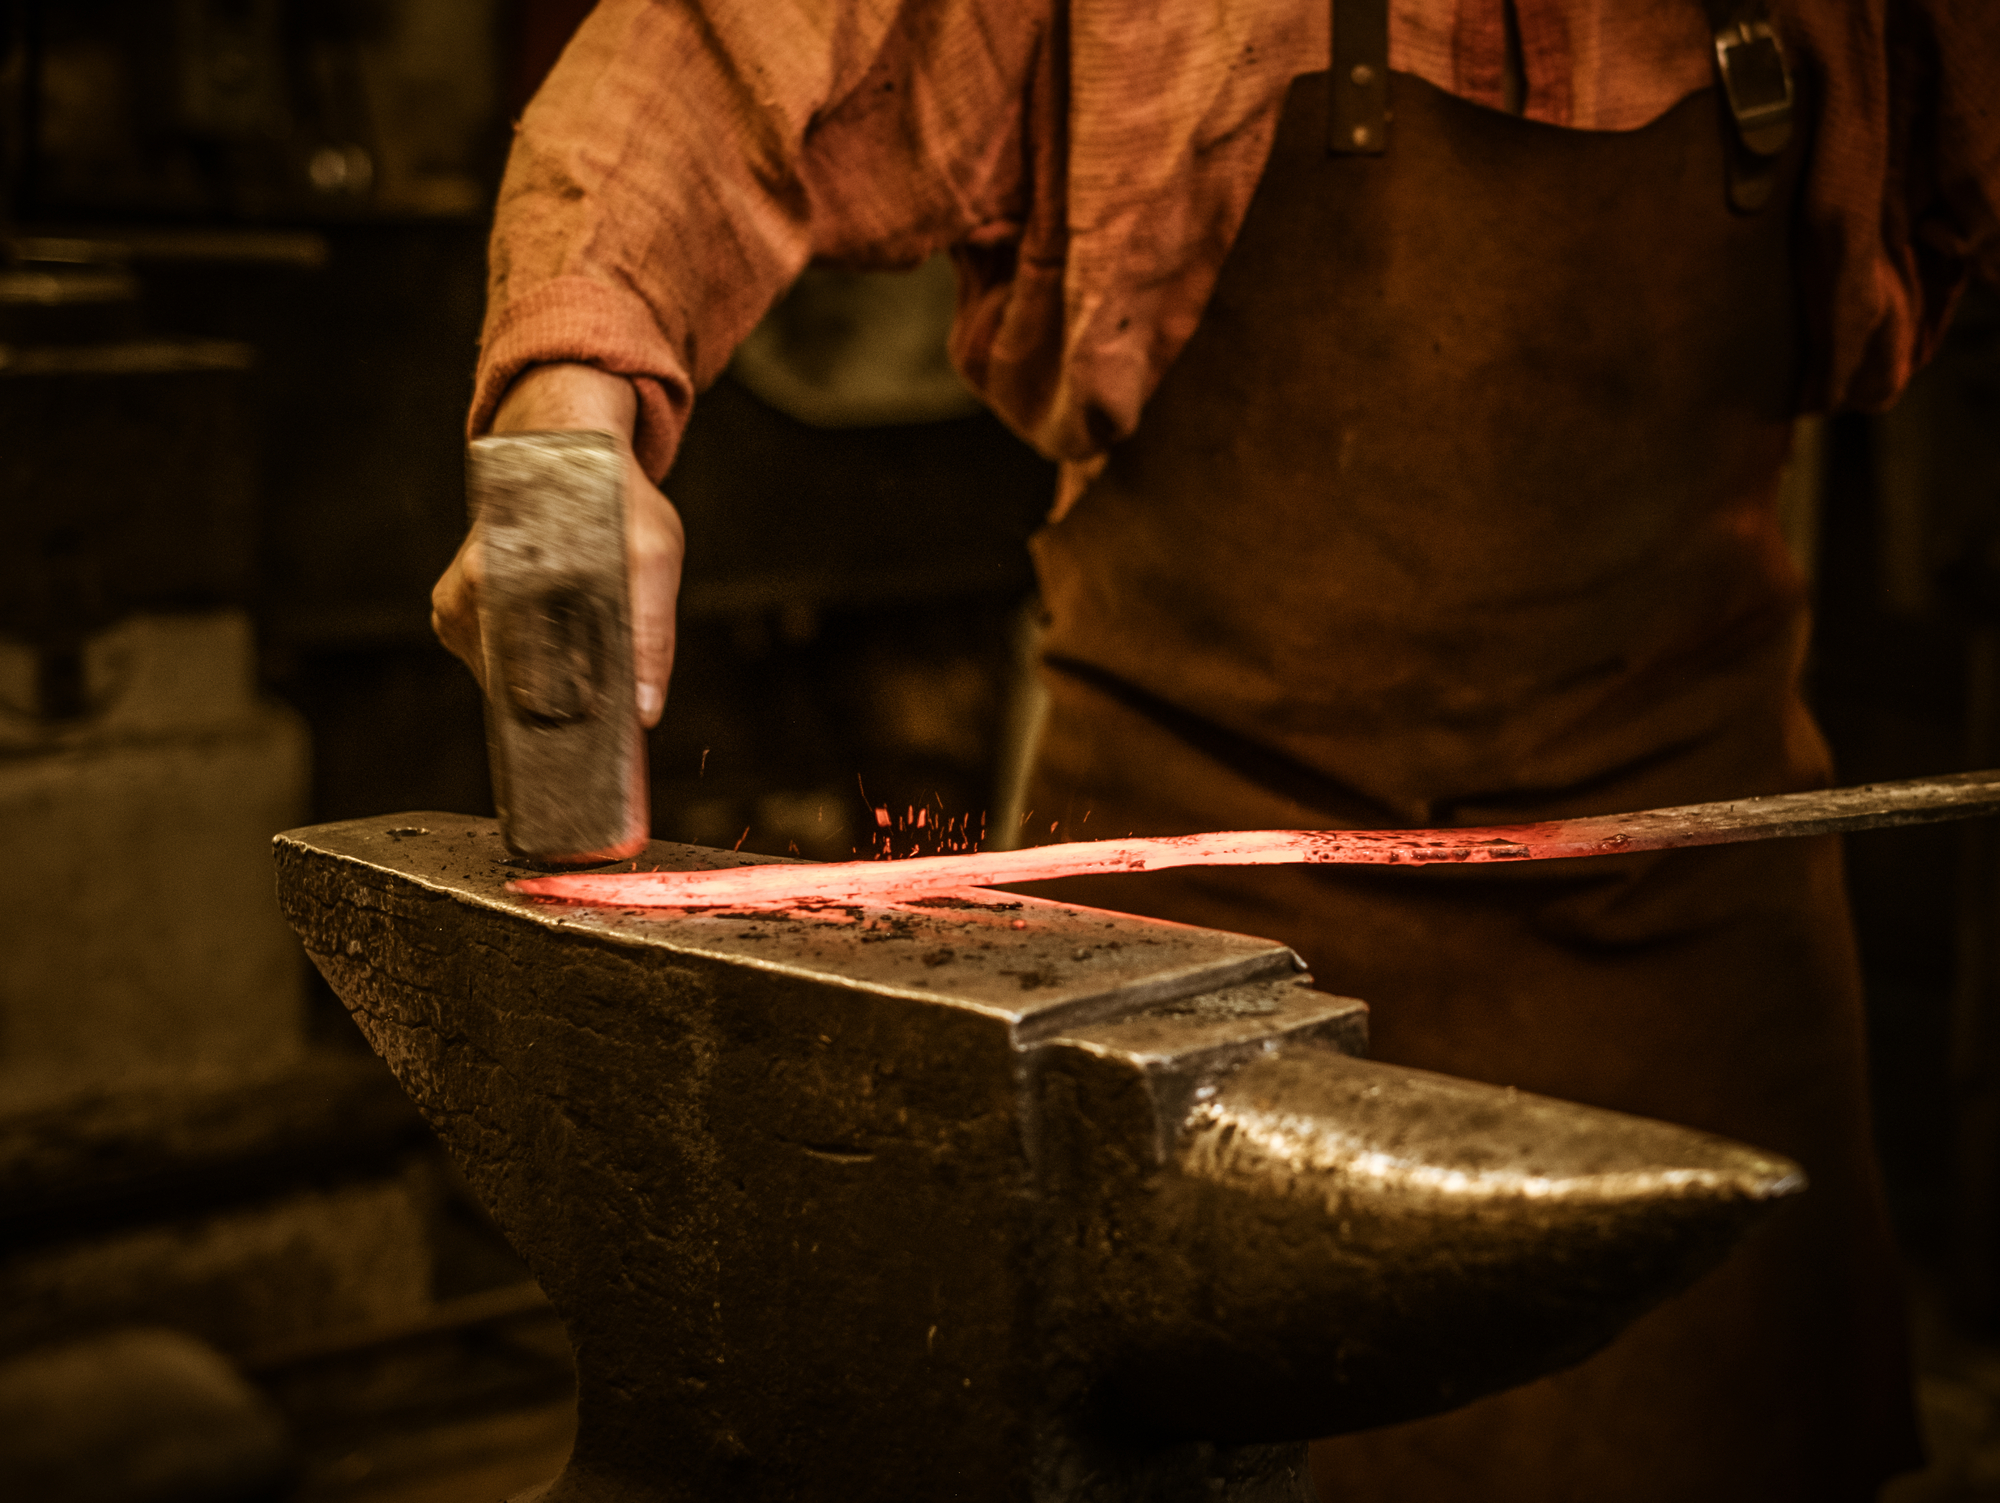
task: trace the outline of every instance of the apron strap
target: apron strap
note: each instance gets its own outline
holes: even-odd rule
[[[1728,201],[1739,213],[1755,213],[1769,201],[1777,163],[1792,135],[1795,92],[1791,69],[1765,0],[1703,0],[1713,40],[1721,101],[1731,121]],[[1388,123],[1389,0],[1330,0],[1332,45],[1327,150],[1334,155],[1381,155],[1386,149]]]
[[[1388,115],[1389,0],[1331,0],[1332,49],[1327,151],[1336,155],[1380,155],[1386,150]]]
[[[1734,127],[1730,134],[1729,203],[1740,213],[1755,213],[1765,205],[1772,191],[1777,161],[1792,136],[1795,92],[1793,78],[1778,32],[1771,21],[1765,0],[1704,0],[1712,34],[1721,99]]]

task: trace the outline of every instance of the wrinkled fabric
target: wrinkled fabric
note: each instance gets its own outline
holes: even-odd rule
[[[1328,0],[602,0],[522,118],[496,211],[487,311],[470,430],[483,432],[511,379],[533,363],[580,360],[635,379],[641,398],[638,453],[656,478],[667,470],[694,398],[809,260],[892,267],[950,247],[962,272],[953,354],[968,381],[1013,428],[1049,457],[1079,465],[1131,432],[1148,397],[1197,324],[1260,175],[1290,80],[1327,66]],[[1968,274],[2000,272],[2000,17],[1988,0],[1776,0],[1777,19],[1817,101],[1816,145],[1799,248],[1811,347],[1801,409],[1886,406],[1930,351]],[[1517,0],[1529,119],[1580,130],[1633,130],[1710,83],[1712,66],[1701,0]],[[1499,105],[1504,41],[1502,0],[1393,0],[1391,66],[1479,104]]]

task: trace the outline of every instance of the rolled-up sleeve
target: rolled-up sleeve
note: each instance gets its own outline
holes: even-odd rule
[[[960,0],[603,0],[583,25],[520,122],[497,204],[489,266],[488,302],[469,429],[484,432],[509,384],[527,366],[558,361],[584,362],[632,379],[641,399],[636,444],[641,463],[656,479],[668,469],[696,391],[715,378],[753,324],[814,256],[887,264],[911,263],[994,222],[1018,222],[1025,187],[1021,97],[1048,27],[1041,6]]]

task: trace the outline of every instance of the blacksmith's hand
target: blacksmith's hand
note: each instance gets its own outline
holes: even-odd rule
[[[674,655],[676,603],[684,553],[684,531],[676,509],[642,471],[632,453],[631,440],[637,413],[637,397],[626,379],[580,364],[550,364],[530,368],[514,381],[496,413],[492,433],[573,429],[607,431],[620,439],[625,455],[625,509],[637,703],[641,723],[650,728],[660,720]],[[478,603],[482,571],[479,527],[476,520],[457,554],[432,591],[432,626],[442,643],[465,663],[484,686],[484,658],[481,644]]]

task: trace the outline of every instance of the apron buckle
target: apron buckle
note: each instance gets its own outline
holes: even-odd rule
[[[1791,140],[1794,113],[1795,85],[1779,34],[1771,22],[1763,0],[1707,0],[1722,97],[1734,127],[1729,151],[1728,196],[1731,207],[1742,213],[1755,213],[1768,202],[1775,180],[1777,159]]]
[[[1738,21],[1715,32],[1714,47],[1725,96],[1744,148],[1761,157],[1777,156],[1790,142],[1794,96],[1793,82],[1780,39],[1767,19]]]

